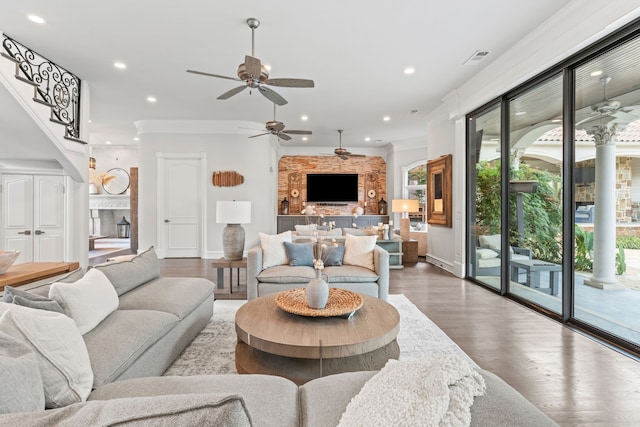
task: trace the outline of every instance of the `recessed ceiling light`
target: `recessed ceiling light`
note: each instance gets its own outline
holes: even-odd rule
[[[415,71],[416,71],[414,67],[408,67],[404,69],[404,74],[409,75],[415,73]]]
[[[46,21],[42,18],[36,15],[31,14],[27,16],[28,19],[33,22],[39,24],[44,24],[45,22]]]
[[[104,142],[106,143],[104,144],[110,145],[111,143],[112,142],[108,140]]]
[[[302,115],[301,118],[302,121],[306,121],[308,120],[308,116],[306,115]]]
[[[515,115],[517,116],[521,116],[527,114],[526,111],[518,111],[520,112],[516,112]]]
[[[148,96],[146,99],[149,103],[153,103],[157,102],[157,99],[156,98],[152,96]]]
[[[390,116],[384,116],[383,119],[383,121],[389,121],[391,120]]]
[[[90,123],[92,123],[92,120],[90,119],[87,121]]]
[[[134,137],[133,139],[134,141],[138,141],[141,139],[138,137]]]
[[[370,137],[366,137],[363,139],[367,142],[368,142],[372,139]]]
[[[303,142],[304,141],[307,141],[308,139],[308,137],[302,137]]]
[[[266,70],[269,71],[271,70],[271,65],[267,64],[265,64],[263,65]]]
[[[125,64],[121,62],[114,62],[114,67],[120,69],[125,69],[127,68],[126,64]]]
[[[562,121],[561,119],[555,119],[551,120],[553,123],[558,123]]]
[[[602,75],[603,71],[601,70],[596,70],[598,71],[594,71],[589,75],[593,77],[594,77]]]

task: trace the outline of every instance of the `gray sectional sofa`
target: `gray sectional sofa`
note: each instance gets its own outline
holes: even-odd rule
[[[32,413],[0,416],[0,425],[50,425],[64,421],[69,425],[105,425],[98,422],[103,416],[110,422],[135,422],[140,426],[183,425],[291,427],[324,427],[337,426],[350,401],[376,372],[366,371],[338,374],[314,380],[300,386],[282,377],[262,375],[228,375],[138,378],[103,385],[94,390],[86,403],[75,404],[65,408]],[[471,409],[471,426],[484,427],[535,427],[558,426],[554,422],[505,382],[488,371],[480,371],[487,386],[486,395],[476,398]],[[153,408],[147,414],[142,410],[149,407]],[[168,407],[169,403],[177,406]]]
[[[93,388],[85,400],[54,409],[40,410],[28,409],[0,415],[0,426],[48,426],[52,425],[71,426],[133,425],[140,426],[180,425],[269,426],[336,426],[350,401],[376,372],[351,372],[317,379],[300,386],[284,378],[264,375],[210,375],[178,377],[160,376],[212,317],[214,284],[203,278],[160,277],[156,255],[150,250],[128,261],[96,267],[108,277],[118,293],[119,307],[83,337],[93,370]],[[481,371],[487,386],[485,395],[476,399],[472,407],[472,426],[552,426],[557,425],[505,382],[489,372]],[[19,374],[17,370],[5,366],[0,375],[0,392],[5,393],[0,404],[0,414],[11,404],[8,391],[1,389]],[[0,365],[18,360],[17,366],[28,362],[19,353],[21,343],[8,353],[0,347]],[[49,294],[47,285],[29,289],[30,293],[43,297]],[[85,273],[80,269],[67,277],[63,281],[74,282]],[[0,345],[7,337],[0,331]],[[18,396],[18,390],[12,390],[11,396]]]

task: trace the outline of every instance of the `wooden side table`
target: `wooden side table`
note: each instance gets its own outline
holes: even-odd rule
[[[59,275],[79,269],[79,262],[30,262],[11,266],[4,274],[0,275],[0,292],[7,286],[21,286],[39,280]]]
[[[403,263],[414,263],[418,262],[418,240],[409,239],[411,240],[403,241],[402,245],[403,257]]]
[[[229,287],[230,293],[232,293],[233,281],[233,269],[236,268],[236,285],[239,286],[240,282],[240,271],[239,273],[240,268],[246,269],[244,270],[246,275],[247,262],[247,258],[245,257],[240,260],[235,260],[233,261],[222,258],[216,259],[212,261],[212,267],[217,269],[217,289],[224,289],[224,277],[225,279],[224,269],[229,268]]]

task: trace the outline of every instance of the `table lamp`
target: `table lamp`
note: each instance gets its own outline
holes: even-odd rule
[[[224,259],[229,260],[242,260],[243,256],[245,240],[245,231],[241,225],[251,222],[251,201],[217,201],[216,206],[216,223],[227,223],[223,231],[223,249]]]
[[[400,226],[400,235],[402,240],[406,241],[410,240],[410,220],[408,216],[408,212],[419,212],[419,203],[417,199],[392,199],[392,213],[401,213]]]

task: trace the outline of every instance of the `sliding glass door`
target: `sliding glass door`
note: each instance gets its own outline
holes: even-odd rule
[[[470,228],[470,235],[467,258],[469,262],[467,268],[470,275],[485,285],[497,290],[501,290],[501,268],[502,258],[500,248],[500,236],[502,224],[501,205],[501,163],[500,159],[501,141],[501,109],[498,103],[475,116],[468,119],[469,163],[468,188],[473,188],[475,193],[474,203],[469,203],[468,215]]]
[[[537,308],[555,318],[576,325],[621,346],[640,351],[640,69],[640,23],[593,46],[496,99],[467,116],[467,276],[480,284]]]
[[[561,314],[562,240],[562,172],[563,154],[562,127],[562,74],[559,73],[515,96],[509,102],[509,240],[509,293]]]
[[[575,318],[592,326],[634,343],[640,343],[640,221],[640,110],[640,39],[636,38],[589,60],[575,69],[575,207],[575,237],[576,247],[574,292]]]

